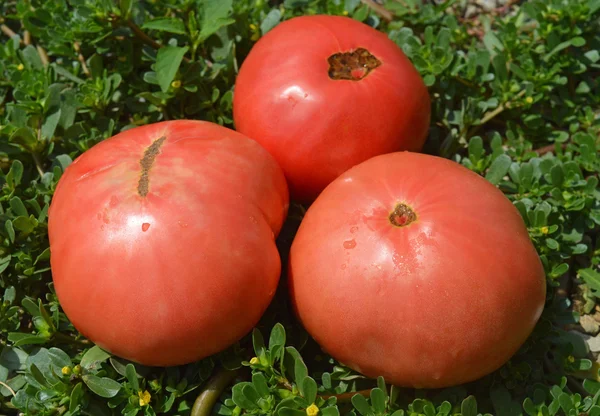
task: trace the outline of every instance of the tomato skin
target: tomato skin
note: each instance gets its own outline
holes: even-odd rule
[[[400,152],[376,157],[351,169],[328,186],[307,211],[291,248],[289,266],[290,292],[299,319],[316,341],[331,355],[352,368],[370,377],[384,376],[386,381],[401,386],[421,388],[438,388],[469,382],[496,370],[512,356],[530,334],[544,307],[546,287],[543,267],[518,211],[500,191],[480,176],[449,160],[415,153]],[[399,202],[413,208],[417,220],[403,227],[393,226],[388,218]]]
[[[287,212],[288,192],[284,176],[274,159],[255,142],[234,131],[208,122],[192,121],[169,121],[131,129],[98,144],[75,160],[60,179],[49,211],[49,233],[53,279],[58,298],[66,314],[80,332],[101,347],[119,356],[145,365],[168,366],[192,362],[224,349],[249,332],[265,311],[277,287],[281,266],[274,239],[279,232]],[[152,143],[166,136],[149,170],[148,195],[140,196],[141,159]]]
[[[428,133],[430,114],[430,98],[421,77],[399,47],[384,34],[349,17],[316,15],[297,17],[281,23],[259,40],[243,63],[236,81],[233,104],[234,118],[237,130],[262,144],[277,160],[286,174],[292,198],[301,201],[311,201],[333,180],[352,166],[377,155],[402,150],[420,151]],[[358,48],[365,48],[383,63],[359,81],[331,79],[328,74],[329,67],[328,58],[335,53],[347,52]]]

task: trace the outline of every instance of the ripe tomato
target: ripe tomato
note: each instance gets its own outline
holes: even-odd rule
[[[502,193],[480,176],[449,160],[415,153],[401,152],[376,157],[351,169],[329,185],[308,210],[292,245],[289,264],[291,294],[299,318],[310,334],[331,355],[352,368],[370,377],[382,375],[387,381],[401,386],[436,388],[472,381],[498,368],[514,354],[531,332],[543,309],[546,290],[543,267],[518,211]]]
[[[49,211],[49,231],[52,273],[57,295],[66,314],[79,331],[101,347],[119,356],[147,365],[171,366],[191,362],[222,350],[250,331],[264,312],[276,290],[281,264],[274,240],[282,225],[288,208],[288,192],[283,173],[271,156],[255,142],[236,132],[211,123],[196,121],[171,121],[140,127],[123,132],[95,146],[75,160],[60,179]]]
[[[348,17],[318,15],[297,17],[280,24],[258,41],[242,64],[236,83],[233,103],[234,119],[237,130],[262,144],[278,161],[287,177],[292,197],[300,201],[311,201],[335,178],[354,165],[374,156],[399,150],[420,151],[426,138],[430,117],[430,101],[427,89],[415,68],[401,50],[385,34]]]

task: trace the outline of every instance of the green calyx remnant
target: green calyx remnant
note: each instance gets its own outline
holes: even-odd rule
[[[360,80],[369,74],[373,70],[381,65],[381,62],[365,48],[359,48],[353,51],[333,54],[328,58],[329,68],[328,74],[331,79],[338,80],[349,80],[356,81]]]
[[[147,149],[146,149],[142,158],[140,161],[141,171],[141,175],[138,184],[138,194],[143,197],[147,195],[149,191],[149,173],[157,155],[159,154],[160,148],[166,139],[166,135],[154,141]]]
[[[402,227],[406,226],[415,221],[417,217],[414,211],[406,204],[401,203],[396,205],[396,206],[389,216],[389,220],[391,224],[397,227]]]

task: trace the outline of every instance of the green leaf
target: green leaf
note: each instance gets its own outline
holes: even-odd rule
[[[461,406],[461,416],[477,416],[478,412],[477,411],[477,402],[475,397],[471,395],[462,401]]]
[[[514,416],[520,414],[520,405],[513,400],[509,392],[504,386],[500,386],[495,388],[490,391],[490,395],[495,412],[495,416]]]
[[[107,360],[111,355],[97,346],[94,346],[88,350],[84,355],[81,360],[80,365],[84,368],[88,369],[92,369],[99,368],[101,363]]]
[[[26,361],[29,355],[23,350],[15,347],[5,346],[2,350],[0,354],[0,366],[13,371],[22,371],[26,369]]]
[[[154,67],[158,82],[163,92],[168,92],[171,82],[173,81],[185,54],[189,48],[187,47],[166,46],[159,49],[157,56],[156,63]]]
[[[260,396],[264,398],[267,398],[270,394],[269,386],[265,377],[262,373],[256,373],[252,375],[252,383],[255,389]]]
[[[163,17],[148,21],[143,24],[142,29],[163,31],[171,33],[180,34],[185,34],[186,32],[184,24],[181,20],[176,18]]]
[[[45,337],[24,333],[13,332],[8,334],[8,340],[12,342],[14,347],[23,346],[25,345],[44,344],[49,340]]]
[[[37,70],[43,69],[43,64],[38,52],[35,47],[31,45],[27,45],[21,52],[23,59],[26,65],[30,68]]]
[[[41,386],[46,387],[50,387],[49,382],[44,375],[40,370],[36,364],[31,364],[29,367],[29,371],[37,383]]]
[[[81,404],[84,396],[83,387],[83,383],[80,382],[76,384],[76,385],[71,392],[69,406],[69,411],[73,413],[74,413],[77,406]]]
[[[137,373],[135,368],[133,364],[132,363],[128,363],[125,368],[126,375],[127,379],[131,386],[131,387],[134,391],[138,391],[139,390],[139,386]]]
[[[371,408],[366,398],[363,396],[359,394],[355,394],[351,399],[352,404],[361,415],[366,416],[370,415],[372,413]]]
[[[374,411],[378,414],[384,414],[386,407],[386,401],[385,403],[386,397],[384,391],[379,388],[373,388],[370,393],[371,404]]]
[[[273,328],[270,335],[269,344],[269,349],[272,350],[276,346],[284,346],[286,341],[286,335],[284,327],[278,322]]]
[[[275,27],[281,21],[282,15],[280,9],[274,8],[276,9],[271,9],[261,23],[260,28],[263,35],[265,34]]]
[[[471,138],[469,142],[468,147],[469,159],[475,163],[483,157],[485,153],[482,138],[478,136],[474,136],[476,137]]]
[[[544,61],[548,61],[552,57],[559,52],[571,46],[572,45],[571,41],[564,41],[555,46],[550,53],[546,54],[543,58]]]
[[[243,382],[234,385],[232,389],[232,399],[234,403],[242,409],[250,410],[259,409],[255,402],[246,396],[244,390],[245,387],[251,383]]]
[[[339,410],[338,410],[337,406],[335,407],[328,407],[320,409],[320,412],[321,416],[340,416]]]
[[[253,347],[256,356],[259,357],[266,349],[263,336],[262,335],[260,331],[256,328],[254,328],[252,332]]]
[[[312,404],[316,401],[317,393],[317,384],[315,380],[307,375],[302,382],[302,386],[303,396],[307,401],[307,402]]]
[[[66,366],[71,366],[72,362],[68,354],[62,350],[58,348],[52,347],[48,351],[50,357],[54,365],[59,368],[62,368]]]
[[[14,243],[16,237],[14,227],[11,220],[7,219],[5,222],[5,229],[11,243]],[[5,263],[3,263],[9,265],[10,261],[10,257],[8,257],[9,260]]]
[[[201,28],[199,36],[199,40],[202,42],[215,33],[222,27],[235,23],[235,19],[229,18],[230,13],[232,8],[233,0],[203,0],[204,7],[204,11]]]
[[[59,109],[51,114],[47,115],[41,127],[42,137],[47,140],[51,140],[53,137],[57,126],[61,117],[61,109]]]
[[[571,396],[565,393],[561,393],[558,397],[558,400],[560,404],[560,406],[564,411],[566,414],[570,414],[571,411],[575,410],[575,407],[571,398]]]
[[[19,197],[12,197],[10,201],[10,207],[13,212],[16,216],[23,216],[27,217],[28,215],[27,209],[22,201]]]
[[[533,402],[530,398],[526,398],[523,403],[523,408],[528,415],[531,416],[537,416],[537,410]]]
[[[6,176],[6,181],[9,187],[9,189],[13,190],[20,184],[23,175],[24,167],[21,161],[17,160],[14,160],[9,171]]]
[[[120,6],[120,11],[122,19],[125,20],[129,19],[132,9],[134,1],[135,0],[119,0]]]
[[[587,268],[578,270],[579,277],[583,279],[588,286],[593,290],[600,291],[600,273],[592,268]]]
[[[122,387],[120,383],[107,377],[99,377],[92,375],[83,375],[82,379],[89,389],[96,394],[101,397],[106,398],[111,398],[117,395],[121,388]]]
[[[296,409],[285,407],[282,408],[280,408],[278,412],[278,416],[306,416],[306,412]]]
[[[301,393],[304,394],[303,387],[304,379],[308,376],[308,371],[307,367],[300,356],[295,360],[294,373],[294,379]]]
[[[550,173],[551,175],[551,181],[552,185],[556,186],[560,186],[563,184],[564,180],[564,176],[563,169],[561,165],[554,165],[551,169]]]
[[[16,290],[14,286],[10,286],[5,289],[3,298],[4,302],[12,303],[15,299],[16,295]]]
[[[486,174],[485,178],[490,182],[495,185],[499,183],[506,174],[507,174],[512,162],[511,158],[507,155],[502,155],[497,156],[492,163]]]
[[[491,54],[495,55],[499,51],[504,51],[504,46],[493,31],[488,31],[483,38],[483,42],[485,46]]]

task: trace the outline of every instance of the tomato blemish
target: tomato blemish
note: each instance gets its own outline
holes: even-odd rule
[[[366,77],[369,73],[382,64],[380,61],[365,48],[358,48],[352,51],[333,54],[328,58],[329,68],[328,74],[331,79],[336,80],[348,80],[357,81]]]
[[[343,247],[346,249],[353,249],[356,245],[356,241],[353,239],[345,241],[344,240]]]
[[[401,203],[396,205],[394,209],[389,215],[388,219],[391,224],[397,227],[402,227],[406,226],[415,221],[417,217],[414,211],[406,204]]]
[[[166,139],[166,135],[154,141],[145,151],[142,158],[140,161],[141,171],[141,175],[139,180],[137,189],[140,196],[144,197],[148,194],[149,190],[149,172],[153,164],[156,157],[160,153],[160,148]]]

